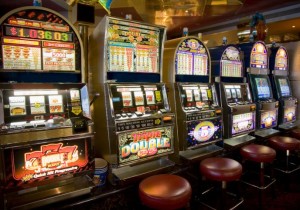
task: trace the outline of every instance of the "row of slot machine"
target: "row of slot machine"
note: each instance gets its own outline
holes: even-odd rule
[[[165,41],[166,33],[165,27],[106,16],[98,24],[89,38],[88,74],[89,80],[88,85],[82,80],[84,72],[84,61],[81,38],[75,28],[63,17],[54,11],[41,7],[23,7],[10,12],[1,18],[0,101],[0,153],[2,161],[0,162],[1,196],[6,208],[32,208],[84,194],[89,193],[93,185],[88,175],[93,171],[94,157],[101,157],[108,161],[111,183],[116,184],[139,179],[150,174],[172,170],[177,163],[198,161],[209,155],[217,155],[223,151],[223,146],[236,147],[254,140],[256,136],[272,135],[279,132],[273,128],[279,126],[290,128],[296,119],[296,99],[292,97],[291,89],[288,78],[288,56],[284,48],[274,49],[274,73],[270,76],[267,48],[263,42],[238,46],[244,53],[244,64],[241,58],[241,52],[236,46],[226,46],[215,49],[208,49],[203,42],[196,37],[186,37]],[[90,110],[89,98],[95,94],[99,95]]]
[[[114,183],[130,181],[154,173],[170,170],[176,164],[182,165],[200,160],[207,156],[216,155],[224,152],[224,148],[233,149],[252,142],[258,137],[265,138],[277,134],[281,131],[274,128],[279,128],[287,130],[296,127],[296,114],[297,100],[292,95],[291,88],[288,78],[288,58],[287,51],[282,47],[271,50],[272,54],[269,61],[268,49],[263,42],[250,43],[233,46],[224,46],[212,49],[208,49],[202,41],[196,37],[184,37],[172,40],[165,40],[165,27],[105,16],[93,31],[89,39],[89,70],[90,84],[89,89],[93,94],[100,93],[100,97],[94,104],[93,113],[96,128],[95,141],[95,154],[104,158],[110,163],[110,181]],[[269,63],[274,62],[273,66],[269,69]]]

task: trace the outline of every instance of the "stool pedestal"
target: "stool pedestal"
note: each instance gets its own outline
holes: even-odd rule
[[[208,207],[212,209],[234,209],[243,203],[243,198],[238,195],[233,195],[235,194],[227,192],[227,185],[229,182],[238,181],[242,173],[242,168],[241,164],[236,161],[232,159],[219,157],[211,157],[213,158],[208,158],[204,160],[200,163],[200,172],[203,178],[210,180],[214,182],[220,182],[222,185],[220,192],[220,194],[213,195],[216,197],[215,201],[220,200],[219,206],[213,206],[213,204],[209,204],[207,200],[204,199],[204,196],[209,193],[216,193],[213,187],[201,193],[201,204]],[[234,196],[236,201],[231,207],[228,207],[227,196],[228,195]]]
[[[262,199],[263,195],[262,192],[274,184],[276,180],[273,176],[273,162],[276,156],[276,151],[273,149],[269,147],[262,145],[250,144],[252,145],[248,145],[241,148],[240,152],[243,158],[243,163],[245,170],[245,172],[242,177],[240,181],[244,183],[259,190],[259,206],[261,209],[262,205]],[[247,167],[245,167],[246,160],[247,161],[253,162],[259,164],[259,171],[251,171],[251,170],[246,172]],[[265,164],[269,164],[271,168],[271,172],[270,176],[267,176],[265,172]],[[255,178],[255,174],[259,175],[258,176],[258,182]],[[272,189],[273,194],[274,196],[274,189]],[[268,178],[268,182],[265,180]],[[248,175],[251,174],[251,176]]]

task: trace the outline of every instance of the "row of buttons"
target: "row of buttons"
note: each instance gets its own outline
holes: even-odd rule
[[[115,116],[117,119],[122,117],[126,118],[124,117],[131,117],[135,116],[139,117],[144,115],[144,113],[137,111],[133,113],[128,113],[116,114]],[[160,109],[159,112],[163,114],[168,112],[167,111],[166,109],[165,109]]]

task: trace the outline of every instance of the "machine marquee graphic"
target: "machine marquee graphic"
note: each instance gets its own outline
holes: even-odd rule
[[[60,175],[66,173],[73,172],[84,166],[88,163],[88,160],[85,141],[72,140],[74,141],[71,143],[52,143],[33,147],[29,149],[27,148],[18,149],[13,151],[13,176],[15,180],[21,180],[25,182],[36,179],[48,177],[55,175]]]
[[[161,128],[151,129],[140,131],[131,132],[125,133],[119,135],[119,153],[120,151],[119,159],[120,163],[124,163],[155,155],[163,154],[172,150],[171,140],[172,138],[171,134],[172,128],[170,127],[163,127]]]

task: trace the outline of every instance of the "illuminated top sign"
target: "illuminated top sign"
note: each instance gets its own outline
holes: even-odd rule
[[[175,64],[175,68],[176,74],[183,75],[202,75],[207,76],[209,72],[209,62],[209,56],[206,48],[202,42],[196,39],[191,38],[187,38],[189,39],[186,39],[179,45],[178,50],[176,54]]]
[[[80,39],[74,29],[64,17],[50,10],[41,8],[31,8],[27,7],[24,9],[20,8],[2,18],[0,36],[1,45],[0,64],[0,69],[8,70],[7,69],[20,71],[21,70],[28,70],[39,73],[51,71],[67,71],[72,72],[77,71],[81,71],[81,50]],[[60,81],[59,76],[56,80]],[[17,79],[13,78],[11,79],[15,81]],[[7,77],[13,77],[13,75],[9,76]]]
[[[250,67],[255,68],[267,69],[268,67],[268,60],[267,49],[265,45],[261,42],[256,42],[253,47],[251,52],[250,61]]]
[[[284,49],[286,48],[280,47],[277,52],[275,58],[275,63],[274,70],[283,70],[287,71],[288,69],[288,58],[287,51]]]

